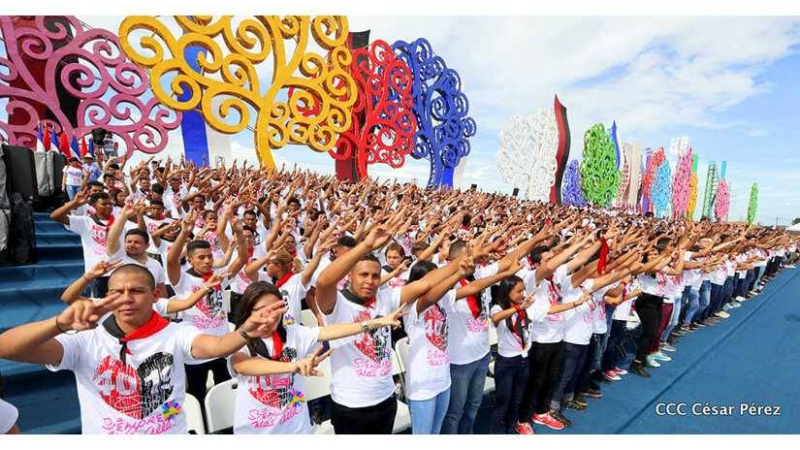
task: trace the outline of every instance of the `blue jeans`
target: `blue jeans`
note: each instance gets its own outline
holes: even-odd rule
[[[409,406],[411,415],[412,429],[412,434],[439,434],[449,404],[450,396],[450,390],[449,388],[434,397],[426,400],[417,401],[413,400],[409,400]]]
[[[711,289],[711,282],[708,280],[702,282],[701,287],[699,291],[699,299],[700,305],[697,313],[695,318],[695,322],[698,322],[706,318],[706,310],[710,307]]]
[[[685,290],[683,295],[687,300],[687,307],[686,312],[683,323],[684,326],[689,326],[693,319],[699,308],[699,297],[700,299],[699,291],[693,287],[687,286]]]
[[[661,341],[666,342],[668,337],[672,332],[675,327],[678,324],[682,306],[682,297],[674,299],[673,307],[669,321],[667,326],[661,336]]]
[[[468,364],[463,365],[451,364],[451,384],[449,405],[440,434],[473,434],[474,421],[482,400],[484,387],[490,360],[490,353],[487,353],[483,358]]]
[[[562,400],[572,401],[580,373],[584,366],[588,353],[589,345],[572,344],[567,342],[565,345],[565,350],[563,370],[561,378],[551,400],[551,410],[560,411]]]
[[[521,356],[510,358],[498,356],[495,363],[495,380],[496,384],[495,403],[491,434],[511,434],[515,433],[515,427],[519,420],[519,409],[523,394],[528,381],[530,364],[528,359]]]
[[[68,196],[69,200],[73,200],[77,193],[80,192],[80,185],[66,185],[66,192]]]
[[[610,328],[610,332],[605,351],[603,355],[601,369],[603,372],[614,369],[620,365],[620,355],[619,346],[623,341],[625,334],[627,322],[624,320],[612,320],[612,324]]]

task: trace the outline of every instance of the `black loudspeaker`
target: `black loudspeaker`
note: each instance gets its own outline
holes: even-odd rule
[[[91,130],[92,134],[92,139],[95,145],[95,148],[102,148],[107,132],[107,130],[103,128],[95,128]]]
[[[21,194],[24,200],[36,202],[39,198],[35,165],[35,161],[32,150],[23,146],[12,146],[3,144],[3,158],[6,166],[7,180],[7,191],[10,198],[12,193],[17,192]]]
[[[513,191],[512,195],[513,197],[517,197],[519,193],[519,188],[514,188]]]

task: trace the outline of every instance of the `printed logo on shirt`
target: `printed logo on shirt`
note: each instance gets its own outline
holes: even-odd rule
[[[304,394],[293,387],[295,374],[281,374],[277,375],[255,376],[247,377],[248,391],[251,397],[268,407],[263,409],[255,408],[248,411],[248,419],[252,427],[256,429],[265,429],[289,422],[302,411],[302,404],[306,402]],[[284,347],[279,360],[283,362],[290,362],[296,360],[297,356],[296,348]]]
[[[107,235],[108,231],[106,227],[92,224],[91,236],[93,240],[97,245],[94,250],[96,255],[105,255],[107,244]]]
[[[357,357],[354,362],[354,369],[359,376],[366,377],[384,376],[388,375],[391,371],[390,353],[391,349],[391,333],[388,327],[384,327],[377,329],[362,333],[357,336],[354,342],[355,346],[364,357]],[[361,311],[356,317],[355,322],[360,322],[372,318],[368,311]]]
[[[223,308],[223,291],[220,289],[214,289],[213,291],[202,298],[195,306],[198,310],[202,312],[205,317],[201,316],[192,316],[192,325],[200,329],[205,329],[216,328],[220,326],[225,322],[227,315]],[[192,293],[202,288],[201,284],[192,287]]]
[[[473,317],[471,313],[466,319],[466,327],[469,332],[481,333],[488,332],[490,321],[489,306],[481,294],[481,310],[479,315],[477,318]]]
[[[450,359],[447,353],[449,329],[446,312],[435,304],[424,311],[423,316],[426,337],[435,349],[429,349],[426,356],[428,364],[432,366],[438,366],[449,363]]]
[[[291,314],[290,301],[290,297],[288,291],[285,289],[280,289],[280,290],[286,311],[283,315],[283,323],[284,327],[292,325],[296,323],[295,317]]]
[[[135,433],[162,434],[173,427],[173,418],[181,413],[181,405],[176,402],[167,402],[174,389],[171,383],[171,373],[174,360],[171,354],[160,352],[147,358],[136,369],[112,356],[106,356],[95,369],[93,379],[103,401],[122,414],[136,420],[132,422],[119,418],[103,418],[103,428],[110,433],[115,434],[119,433],[126,434]]]

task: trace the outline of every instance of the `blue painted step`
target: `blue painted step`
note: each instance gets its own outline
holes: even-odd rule
[[[84,263],[78,260],[68,261],[52,260],[44,261],[40,260],[40,263],[36,265],[0,267],[0,284],[8,282],[15,282],[30,280],[59,279],[69,278],[74,280],[78,278],[84,273]]]
[[[43,367],[40,371],[23,376],[9,377],[6,381],[6,387],[7,400],[19,409],[19,415],[18,424],[23,432],[40,434],[78,432],[80,428],[80,412],[74,373],[66,371],[53,373]]]
[[[83,259],[83,252],[80,243],[74,244],[38,244],[37,242],[36,250],[39,257],[51,258],[64,260],[69,259]]]
[[[37,245],[48,244],[65,244],[81,245],[80,235],[68,231],[60,232],[55,232],[49,231],[38,233],[37,231],[36,238]]]

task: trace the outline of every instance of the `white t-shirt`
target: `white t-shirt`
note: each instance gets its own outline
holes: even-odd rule
[[[491,302],[489,288],[483,290],[478,300],[481,311],[476,319],[473,315],[466,298],[444,305],[449,318],[450,331],[450,341],[453,345],[449,346],[451,364],[463,365],[471,363],[484,357],[490,350],[488,329],[491,325],[490,308]],[[476,280],[496,275],[498,270],[498,264],[494,263],[485,267],[477,268],[474,274]]]
[[[524,326],[520,325],[520,329],[516,331],[509,329],[508,325],[509,321],[513,325],[517,323],[519,313],[515,313],[510,317],[497,324],[498,346],[498,352],[500,356],[507,358],[511,358],[519,356],[527,357],[531,344],[531,334],[533,326],[533,322],[528,318]],[[500,305],[496,304],[491,309],[491,315],[504,311]]]
[[[392,348],[391,331],[388,326],[379,329],[330,342],[331,348],[335,349],[330,357],[332,370],[331,396],[336,403],[352,408],[358,408],[376,405],[393,395],[395,387],[391,375],[391,359]],[[379,289],[376,295],[375,304],[368,308],[350,301],[342,293],[337,291],[337,298],[332,313],[324,316],[326,324],[347,323],[356,323],[389,314],[399,307],[401,289]]]
[[[625,301],[624,301],[617,305],[613,313],[612,318],[614,320],[627,320],[630,314],[635,298],[630,297],[630,293],[636,290],[640,285],[637,278],[634,278],[625,288]]]
[[[233,368],[229,361],[229,370],[232,376],[238,378],[238,387],[236,393],[233,434],[309,434],[311,429],[308,409],[305,396],[304,377],[298,374],[279,374],[259,376],[249,376],[238,374]],[[280,362],[295,362],[314,352],[317,345],[319,328],[310,328],[297,324],[286,327],[286,340],[283,344],[283,349],[279,358]],[[263,340],[271,356],[275,351],[271,337]],[[252,356],[247,346],[238,351],[247,356]]]
[[[565,317],[564,326],[565,326],[564,341],[572,344],[581,345],[588,345],[590,341],[593,331],[593,325],[594,311],[598,306],[595,301],[595,297],[591,296],[587,301],[575,308],[568,310],[563,313]],[[563,298],[562,302],[569,302],[576,301],[585,292],[589,292],[593,284],[593,280],[585,280],[581,285],[576,288],[571,288],[571,281],[569,281],[562,285]],[[566,279],[571,280],[571,276]]]
[[[219,287],[210,294],[206,295],[192,307],[177,314],[179,318],[205,333],[217,336],[225,335],[229,332],[227,324],[227,312],[223,307],[223,290],[229,287],[230,283],[229,279],[224,279]],[[202,277],[196,276],[187,271],[183,271],[179,281],[174,287],[176,294],[182,298],[187,298],[193,293],[202,288],[204,282]],[[223,268],[214,270],[215,273],[224,273],[228,269]]]
[[[406,365],[406,394],[409,399],[416,401],[421,401],[430,399],[449,388],[451,384],[450,373],[450,357],[448,353],[449,335],[449,318],[446,311],[455,301],[455,290],[450,290],[436,303],[418,315],[416,301],[408,303],[404,308],[404,326],[409,339],[409,347]]]
[[[51,371],[69,370],[75,373],[81,411],[82,433],[87,434],[187,434],[186,416],[183,411],[186,387],[184,363],[192,361],[191,350],[193,341],[201,332],[186,324],[171,323],[148,338],[130,341],[128,345],[129,352],[124,365],[119,358],[121,347],[117,338],[113,337],[101,326],[93,330],[81,332],[71,335],[63,334],[56,337],[64,349],[62,360],[59,366],[47,366]]]
[[[123,246],[110,258],[113,260],[120,260],[123,265],[131,264],[135,264],[145,268],[153,275],[156,286],[166,283],[165,269],[155,260],[147,256],[144,264],[143,264],[127,255]]]
[[[63,172],[66,176],[66,186],[80,186],[82,183],[82,172],[81,168],[74,167],[70,165],[64,166]]]
[[[144,221],[146,226],[146,230],[151,237],[159,228],[165,224],[173,222],[171,218],[165,218],[158,220],[145,216]],[[152,238],[151,238],[146,252],[153,253],[158,253],[158,250]]]
[[[242,295],[248,286],[255,281],[264,281],[268,280],[268,277],[264,271],[260,270],[258,272],[258,280],[252,280],[247,276],[245,268],[249,264],[256,260],[266,256],[266,250],[264,246],[256,245],[253,249],[253,253],[246,263],[235,276],[231,286],[231,292]],[[232,261],[238,258],[238,250],[234,250],[234,255],[232,255]]]
[[[564,337],[564,326],[565,314],[562,312],[549,314],[537,321],[533,328],[532,338],[534,342],[543,343],[557,343],[562,341]],[[566,265],[561,265],[555,271],[551,280],[545,279],[539,284],[534,292],[535,302],[542,302],[547,304],[549,309],[550,305],[555,305],[563,303],[562,299],[563,297],[561,286],[561,281],[568,277]]]
[[[666,294],[666,289],[667,279],[666,275],[659,271],[654,276],[649,274],[640,274],[637,278],[642,291],[644,293],[659,297],[664,297]]]
[[[4,400],[0,399],[0,435],[8,433],[11,429],[16,424],[18,417],[18,412],[17,408],[12,405]]]
[[[303,285],[302,280],[302,273],[297,273],[292,275],[285,281],[281,284],[281,280],[276,280],[275,285],[281,293],[287,310],[283,317],[283,322],[285,326],[295,323],[301,316],[302,306],[302,301],[305,297],[311,285]]]
[[[91,216],[84,216],[68,215],[68,222],[65,226],[68,230],[72,231],[80,235],[83,251],[85,267],[85,271],[88,272],[100,261],[108,259],[106,252],[108,232],[108,228],[101,220],[99,225]]]

